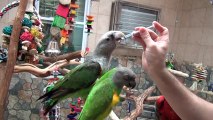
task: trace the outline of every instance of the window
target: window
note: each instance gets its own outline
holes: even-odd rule
[[[54,19],[52,18],[56,15],[55,12],[57,7],[59,3],[59,1],[57,0],[40,0],[39,5],[39,13],[42,18],[42,19],[47,20],[48,18],[50,19]],[[76,0],[76,5],[77,3],[80,7],[81,8],[77,9],[77,17],[74,19],[78,22],[84,22],[84,17],[85,5],[86,1],[85,3],[86,0],[78,0],[77,2]]]
[[[111,28],[109,29],[117,30],[121,31],[127,34],[132,32],[133,31],[135,27],[140,26],[148,27],[151,26],[153,21],[158,21],[159,10],[146,7],[142,6],[138,4],[131,3],[122,1],[117,1],[119,2],[114,2],[112,7],[111,22]],[[126,45],[126,46],[135,47],[142,47],[134,41],[130,39],[128,39],[122,43]]]
[[[40,16],[45,17],[54,17],[55,15],[55,11],[59,3],[58,0],[52,0],[54,1],[50,0],[40,0],[39,6],[40,4],[39,8],[39,12]]]
[[[78,9],[77,10],[77,16],[75,19],[75,23],[74,30],[69,38],[69,51],[75,51],[83,49],[87,48],[86,47],[87,33],[84,32],[86,27],[85,26],[86,15],[88,15],[89,11],[90,0],[79,0],[75,2],[81,7]],[[43,41],[44,45],[44,47],[47,46],[47,45],[51,38],[50,34],[50,30],[52,22],[54,19],[56,9],[59,3],[59,1],[57,0],[36,0],[36,1],[35,5],[38,10],[44,25],[43,27],[43,31],[45,35],[45,37]]]

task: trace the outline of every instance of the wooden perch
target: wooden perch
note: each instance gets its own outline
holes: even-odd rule
[[[145,100],[145,102],[153,102],[158,101],[156,100],[160,98],[160,96],[154,96],[152,97],[147,97]]]
[[[143,104],[145,99],[154,91],[156,87],[154,86],[151,87],[144,91],[144,93],[138,96],[133,96],[135,95],[126,96],[129,97],[131,99],[133,99],[135,101],[136,109],[131,112],[130,116],[125,117],[123,120],[133,120],[137,118],[143,111]],[[126,91],[124,92],[130,93],[128,89],[123,89]]]
[[[68,62],[67,60],[62,60],[58,61],[54,63],[43,69],[37,67],[37,66],[27,63],[22,64],[20,65],[16,65],[14,68],[14,73],[27,72],[28,72],[38,77],[46,77],[50,75],[51,74],[51,70],[52,72],[56,67],[59,68],[72,64],[82,64],[79,62],[75,62],[77,61],[72,60]]]
[[[160,96],[148,97],[156,88],[157,87],[153,86],[144,91],[144,93],[138,96],[135,96],[133,92],[131,91],[133,90],[131,90],[126,87],[123,88],[123,89],[126,93],[126,94],[125,98],[122,94],[121,97],[123,98],[133,100],[135,101],[136,109],[131,112],[130,116],[128,116],[123,119],[120,119],[123,120],[133,120],[137,118],[143,111],[143,104],[145,101],[148,102],[146,101],[151,102],[156,101],[159,97]],[[118,118],[117,115],[113,112],[115,111],[111,111],[110,115],[109,116],[112,120],[121,120]]]
[[[41,59],[42,57],[44,63],[45,62],[51,62],[52,63],[57,62],[57,61],[66,59],[68,61],[73,59],[80,58],[84,55],[86,54],[81,54],[84,52],[80,51],[76,51],[76,52],[69,53],[57,56],[53,57],[40,56]]]
[[[186,78],[188,78],[190,76],[186,73],[184,73],[180,71],[169,69],[168,68],[169,72],[170,72],[175,75]]]
[[[71,71],[65,68],[59,68],[58,71],[63,75],[65,75],[69,72]],[[48,66],[52,64],[50,62],[46,62],[42,64],[46,66]],[[75,65],[81,64],[78,62],[79,63]],[[76,62],[78,61],[74,61]],[[73,64],[74,64],[74,63],[73,62]]]
[[[65,75],[71,71],[65,68],[59,68],[59,72],[63,75]]]
[[[84,51],[76,51],[78,52],[74,52],[61,55],[53,57],[50,57],[40,56],[43,60],[44,64],[50,65],[46,68],[42,69],[32,64],[26,63],[18,65],[17,64],[14,68],[14,73],[27,72],[28,72],[36,76],[37,77],[46,77],[50,75],[51,73],[55,68],[55,67],[59,68],[59,71],[63,72],[65,74],[70,71],[66,69],[65,70],[61,69],[63,67],[71,64],[75,64],[77,65],[81,63],[70,59],[74,59],[83,57],[88,53]],[[54,62],[53,64],[51,63]]]

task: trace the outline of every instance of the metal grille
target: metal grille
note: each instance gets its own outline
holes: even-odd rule
[[[123,8],[121,10],[121,16],[119,22],[121,25],[120,24],[120,29],[121,31],[129,33],[133,31],[135,27],[142,26],[147,27],[152,25],[152,21],[156,21],[157,19],[157,12],[155,12],[148,10],[143,9],[139,9],[132,7],[127,6],[123,6]]]
[[[146,27],[151,26],[153,21],[158,21],[158,18],[159,10],[145,7],[137,4],[120,1],[119,2],[115,2],[113,5],[113,11],[111,19],[111,23],[112,23],[111,29],[118,30],[123,32],[127,34],[132,32],[133,31],[135,27],[142,26]],[[127,39],[123,44],[127,45],[125,46],[141,47],[139,44],[134,41],[130,39]]]

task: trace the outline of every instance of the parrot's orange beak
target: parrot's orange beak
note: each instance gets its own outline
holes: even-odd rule
[[[132,90],[136,85],[136,82],[135,81],[130,81],[132,82],[129,82],[128,88],[129,86]]]

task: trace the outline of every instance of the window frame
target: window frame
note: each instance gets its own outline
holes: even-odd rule
[[[161,9],[147,6],[140,4],[130,2],[124,1],[115,1],[112,6],[111,16],[110,23],[110,30],[118,30],[120,24],[119,21],[121,18],[121,14],[122,6],[126,6],[138,8],[141,8],[149,10],[156,11],[158,13],[157,16],[157,21],[161,20],[160,19],[160,17]],[[116,8],[113,6],[117,6]]]
[[[132,10],[135,11],[140,11],[139,9],[144,9],[150,11],[157,12],[156,19],[157,22],[158,20],[159,22],[160,18],[161,9],[156,8],[147,6],[140,4],[124,1],[115,1],[114,3],[113,1],[112,8],[110,22],[110,30],[122,30],[119,28],[123,25],[120,23],[119,22],[121,21],[122,17],[121,18],[122,9],[126,7],[126,6],[128,7],[132,7],[137,9],[138,8],[138,10]],[[135,42],[132,44],[128,44],[128,42],[126,42],[130,40],[128,40],[126,41],[125,41],[118,46],[122,48],[138,49],[142,49],[142,46],[140,45],[136,42]],[[143,12],[146,13],[150,13],[148,12]]]
[[[89,15],[90,11],[90,8],[91,0],[85,0],[85,4],[84,15],[84,22],[80,22],[76,21],[75,24],[82,25],[83,25],[83,32],[82,30],[83,34],[82,41],[82,45],[81,50],[84,51],[86,49],[87,45],[88,37],[88,33],[84,32],[87,31],[86,26],[86,21],[87,17],[85,16]],[[54,17],[46,17],[40,16],[41,20],[52,21],[54,20]],[[39,14],[39,12],[40,1],[39,0],[35,0],[35,7]],[[81,62],[85,61],[84,60],[84,58],[81,58]]]

